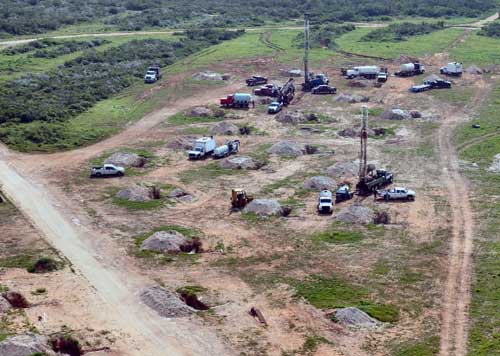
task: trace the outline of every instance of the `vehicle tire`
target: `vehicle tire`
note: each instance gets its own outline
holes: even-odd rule
[[[117,176],[121,177],[125,174],[123,172],[119,172],[117,175]]]
[[[415,197],[413,196],[408,196],[407,199],[409,201],[414,201]]]
[[[385,201],[389,201],[389,196],[388,195],[384,195],[384,199]]]

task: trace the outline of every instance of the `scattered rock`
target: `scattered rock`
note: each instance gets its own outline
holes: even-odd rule
[[[181,196],[175,199],[177,200],[177,201],[185,203],[189,203],[193,202],[196,198],[192,195],[188,194]]]
[[[385,128],[374,128],[373,130],[369,129],[371,132],[372,130],[373,135],[370,134],[370,132],[368,133],[370,137],[371,136],[382,136],[386,135],[387,131],[387,129]]]
[[[362,95],[356,94],[340,94],[335,100],[338,102],[354,103],[369,102],[370,98],[370,97]]]
[[[315,176],[310,178],[304,183],[304,187],[307,189],[315,190],[319,191],[324,190],[332,190],[337,187],[336,186],[336,182],[332,179],[328,177],[324,176]]]
[[[343,137],[355,137],[359,135],[359,132],[356,130],[352,128],[346,128],[338,132],[338,136],[339,135]]]
[[[171,318],[188,316],[196,311],[194,309],[188,306],[177,296],[177,294],[164,288],[157,286],[153,286],[141,292],[140,297],[145,304],[154,310],[160,315],[164,317]]]
[[[231,75],[227,73],[223,73],[225,74],[222,74],[222,80],[226,81],[231,79]]]
[[[213,116],[214,113],[213,112],[210,108],[201,106],[197,107],[195,107],[189,110],[187,114],[190,117],[209,117]]]
[[[316,121],[316,122],[320,121],[319,116],[315,113],[309,113],[306,118],[308,122],[309,121]]]
[[[116,194],[117,198],[126,200],[131,201],[139,202],[143,202],[152,200],[151,192],[150,189],[143,186],[138,185],[134,185],[121,190]]]
[[[308,155],[314,154],[318,152],[318,148],[319,147],[307,144],[304,147],[305,150]]]
[[[364,88],[368,86],[368,84],[366,80],[358,79],[356,80],[350,80],[347,85],[350,87],[355,88]]]
[[[1,315],[7,311],[11,309],[12,309],[12,305],[10,304],[8,300],[7,300],[1,296],[0,297],[0,315]]]
[[[243,211],[250,213],[254,213],[261,216],[277,216],[282,215],[283,211],[281,206],[277,200],[271,199],[257,199],[252,201],[245,207]]]
[[[326,173],[331,176],[338,177],[352,177],[357,176],[359,169],[359,165],[355,162],[350,161],[346,162],[339,162],[335,163],[332,167],[327,168]]]
[[[232,156],[226,158],[220,162],[220,166],[225,169],[241,169],[254,170],[258,169],[263,166],[261,163],[248,156]]]
[[[275,119],[279,122],[285,124],[289,124],[296,125],[301,122],[303,122],[307,120],[306,116],[301,112],[296,110],[292,111],[285,110],[278,113],[275,117]]]
[[[135,153],[125,152],[115,152],[109,157],[105,160],[104,164],[112,164],[117,166],[126,167],[143,167],[147,163],[147,159]]]
[[[192,78],[196,80],[201,80],[218,81],[222,81],[223,79],[222,75],[218,73],[210,71],[202,71],[204,72],[200,72],[193,75]]]
[[[405,110],[395,108],[395,109],[388,110],[384,112],[381,116],[382,119],[391,120],[399,120],[410,119],[412,118],[411,113]]]
[[[367,224],[372,223],[374,218],[374,214],[373,210],[367,207],[360,205],[352,205],[341,210],[336,219],[345,223],[356,224]]]
[[[466,70],[467,73],[470,74],[475,75],[479,75],[483,74],[484,71],[480,68],[475,65],[470,65]]]
[[[421,118],[422,116],[422,115],[419,111],[415,110],[411,110],[410,112],[410,116],[413,118]]]
[[[391,218],[390,220],[390,215],[385,211],[380,211],[375,213],[374,221],[374,224],[380,224],[385,225],[390,224]]]
[[[196,138],[197,137],[192,136],[188,136],[186,137],[177,137],[173,140],[171,141],[167,144],[167,148],[175,150],[187,150],[191,149],[194,145]]]
[[[268,149],[267,152],[271,154],[275,154],[281,156],[287,156],[296,157],[300,156],[304,154],[304,149],[301,145],[296,142],[290,141],[282,141],[275,144]]]
[[[494,156],[494,158],[492,164],[489,166],[488,171],[492,173],[500,173],[500,154],[498,154]]]
[[[212,127],[211,132],[214,135],[236,135],[240,132],[238,126],[234,125],[234,124],[223,121],[216,124]]]
[[[49,341],[47,337],[38,334],[28,333],[28,334],[12,336],[0,343],[0,356],[28,356],[39,353],[44,355],[51,356],[56,355],[49,346]]]
[[[242,135],[250,135],[252,130],[252,128],[248,126],[243,126],[239,128],[239,133]]]
[[[189,240],[177,231],[170,230],[168,231],[160,231],[155,233],[142,242],[140,249],[143,250],[149,250],[167,253],[176,253],[181,251],[181,246]]]
[[[168,194],[169,198],[177,198],[188,195],[190,193],[188,193],[181,188],[175,188]]]
[[[377,327],[379,323],[376,319],[372,318],[365,312],[354,307],[348,307],[346,308],[338,309],[335,314],[336,319],[341,323],[345,324],[349,326],[368,328],[372,328]]]

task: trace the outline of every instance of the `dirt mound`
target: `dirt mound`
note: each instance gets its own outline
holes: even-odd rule
[[[12,307],[18,309],[24,309],[29,307],[29,303],[25,297],[20,293],[15,291],[8,291],[4,293],[3,292],[2,297],[7,300]]]
[[[197,73],[196,73],[191,77],[195,80],[202,80],[217,81],[221,81],[223,80],[223,76],[220,74],[215,72],[209,71],[205,71]]]
[[[347,161],[349,162],[339,162],[335,163],[332,167],[327,168],[326,173],[329,175],[336,177],[350,177],[357,176],[359,168],[359,165],[355,162],[350,161],[352,162]]]
[[[305,115],[301,112],[297,110],[293,110],[295,111],[282,111],[275,116],[276,121],[277,121],[284,124],[289,124],[296,125],[299,123],[307,121],[307,119]]]
[[[178,232],[176,231],[170,230],[168,231],[160,231],[155,233],[142,242],[140,249],[143,250],[147,250],[170,253],[174,253],[182,251],[181,247],[188,242],[188,239]]]
[[[289,141],[282,141],[275,144],[268,149],[267,152],[271,154],[275,154],[281,156],[289,156],[296,157],[300,156],[304,154],[304,150],[302,145],[298,144],[297,142]]]
[[[154,310],[160,315],[164,317],[171,318],[188,316],[196,311],[194,309],[188,306],[177,296],[177,294],[164,288],[157,286],[153,286],[141,292],[140,297],[145,304]]]
[[[115,152],[109,157],[105,160],[105,164],[112,164],[117,166],[128,167],[142,167],[146,164],[147,160],[139,155],[135,153],[125,152]]]
[[[237,135],[239,132],[239,127],[231,123],[225,122],[224,121],[214,125],[211,130],[212,135]]]
[[[117,198],[122,199],[129,200],[127,201],[143,202],[152,200],[151,191],[147,188],[143,186],[138,185],[134,185],[121,190],[116,194]]]
[[[362,95],[354,94],[341,94],[334,100],[337,102],[355,103],[368,102],[369,102],[370,98],[370,97]]]
[[[50,348],[48,342],[48,338],[44,336],[30,333],[29,334],[19,335],[11,337],[7,339],[0,343],[0,356],[28,356],[39,353],[49,356],[56,355]]]
[[[335,314],[336,319],[341,323],[345,324],[349,326],[359,327],[366,328],[373,328],[377,327],[379,323],[376,319],[372,318],[366,313],[363,311],[353,307],[348,307],[346,308],[338,309]]]
[[[1,296],[0,297],[0,315],[1,315],[11,309],[12,309],[12,307],[10,303],[6,299]]]
[[[498,154],[494,156],[494,158],[492,164],[489,166],[488,171],[492,173],[500,173],[500,154]]]
[[[175,150],[187,150],[191,149],[194,145],[196,138],[197,137],[192,136],[189,136],[185,137],[178,137],[173,140],[167,144],[167,148]]]
[[[210,108],[201,106],[197,107],[194,107],[189,110],[187,114],[190,117],[209,117],[213,116],[214,113],[213,112]]]
[[[374,218],[374,214],[373,210],[367,207],[360,205],[352,205],[341,210],[336,219],[345,223],[354,224],[368,224],[373,222]]]
[[[394,63],[398,64],[402,64],[418,62],[419,61],[417,58],[408,56],[409,55],[403,55],[403,54],[398,57],[398,58],[394,60]]]
[[[261,163],[248,156],[231,156],[233,157],[228,157],[224,159],[224,160],[220,162],[220,166],[225,169],[241,169],[254,170],[259,169],[262,165]]]
[[[470,65],[466,70],[467,73],[469,74],[476,75],[480,75],[484,73],[484,71],[480,68],[475,65]]]
[[[381,116],[382,119],[391,120],[399,120],[410,119],[412,118],[411,114],[407,110],[403,110],[398,108],[393,108],[395,109],[388,110],[384,112]]]
[[[281,206],[277,200],[271,199],[256,199],[251,202],[244,208],[244,212],[250,213],[254,213],[261,216],[275,216],[282,215],[283,211]]]
[[[314,176],[307,180],[304,184],[304,188],[312,190],[318,190],[316,191],[327,190],[331,190],[335,188],[336,186],[336,182],[332,179],[328,177],[324,176]]]

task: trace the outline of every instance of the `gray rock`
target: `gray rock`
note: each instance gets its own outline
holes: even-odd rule
[[[388,110],[384,112],[381,116],[383,119],[390,120],[398,120],[411,119],[412,117],[410,113],[408,111],[396,108],[390,110]]]
[[[170,318],[183,317],[188,316],[195,312],[195,310],[184,303],[174,292],[158,286],[154,286],[141,291],[140,297],[144,304],[145,304],[155,311],[160,315],[164,317]]]
[[[328,177],[324,176],[315,176],[310,178],[304,183],[304,187],[307,189],[320,191],[323,190],[332,190],[336,188],[336,182],[332,179]]]
[[[194,201],[196,199],[193,195],[188,194],[181,196],[175,199],[178,200],[180,202],[186,203],[190,203]]]
[[[222,81],[223,79],[222,75],[218,73],[210,71],[203,71],[205,72],[200,72],[193,75],[192,78],[196,80],[200,80],[217,81]]]
[[[188,136],[186,137],[177,137],[171,141],[167,144],[167,148],[175,150],[188,150],[193,148],[196,138],[197,137],[192,136]]]
[[[232,156],[226,158],[220,162],[220,166],[225,169],[241,169],[254,170],[258,169],[263,165],[257,161],[250,157],[244,156]]]
[[[368,328],[373,328],[378,327],[379,323],[376,319],[372,318],[366,313],[363,311],[353,307],[348,307],[346,308],[338,309],[335,314],[336,319],[340,322],[346,325],[355,327]]]
[[[287,156],[296,157],[300,156],[304,154],[304,147],[296,142],[290,141],[282,141],[277,143],[270,147],[267,151],[268,153],[277,155],[282,156]]]
[[[169,231],[160,231],[155,233],[142,242],[140,249],[143,250],[149,250],[161,252],[172,253],[181,252],[181,246],[188,241],[182,234],[176,231],[171,230]]]
[[[37,352],[44,353],[49,356],[56,355],[49,346],[47,337],[37,334],[29,333],[27,334],[19,335],[10,337],[0,343],[0,356],[29,356]]]
[[[332,167],[327,168],[326,173],[329,175],[336,177],[353,177],[358,175],[359,167],[359,165],[355,162],[350,161],[346,162],[339,162],[335,163]]]
[[[282,215],[283,211],[281,206],[277,200],[271,199],[255,199],[246,206],[243,211],[256,214],[262,216],[277,216]]]
[[[126,167],[142,167],[146,164],[147,160],[143,157],[142,157],[135,153],[125,152],[115,152],[109,157],[105,160],[104,164],[112,164],[117,166]]]
[[[223,121],[216,124],[212,127],[211,132],[214,135],[236,135],[240,132],[238,126],[234,125],[234,124]]]
[[[291,77],[301,77],[302,75],[302,70],[298,69],[290,69],[292,70],[284,71],[285,75],[287,75]]]
[[[145,187],[138,185],[135,185],[128,187],[119,191],[116,196],[117,198],[122,199],[129,200],[127,201],[143,202],[152,200],[151,194],[149,189]]]
[[[352,128],[346,128],[338,132],[338,135],[344,137],[355,137],[359,135],[359,131],[356,130]]]
[[[282,111],[275,116],[275,119],[279,122],[285,124],[289,124],[296,125],[307,120],[306,116],[301,112],[296,110],[292,111],[291,111],[285,110],[287,111]]]
[[[231,79],[231,74],[225,73],[221,75],[222,79],[222,80],[226,81]]]
[[[475,65],[470,65],[466,70],[466,71],[468,74],[479,75],[483,74],[484,72],[483,70]]]
[[[416,110],[412,110],[411,112],[410,110],[410,116],[413,118],[421,118],[422,116],[420,112]]]
[[[341,210],[337,216],[337,220],[345,223],[354,224],[367,224],[372,223],[374,218],[374,214],[373,210],[367,207],[360,205],[352,205]]]
[[[190,117],[209,117],[213,116],[213,112],[210,108],[201,106],[199,107],[195,107],[189,110],[188,115]]]
[[[169,198],[178,198],[184,196],[189,194],[181,188],[175,188],[168,194]]]
[[[340,94],[335,100],[338,102],[354,103],[369,102],[370,98],[367,96],[356,94]]]
[[[1,296],[0,297],[0,315],[6,312],[12,308],[11,304],[6,299]]]
[[[492,173],[500,173],[500,154],[498,154],[494,156],[494,158],[492,164],[489,166],[488,171]]]

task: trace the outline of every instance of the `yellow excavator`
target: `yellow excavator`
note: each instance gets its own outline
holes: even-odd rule
[[[254,199],[251,195],[247,194],[244,189],[234,188],[236,189],[232,189],[231,202],[233,208],[237,208],[239,209],[243,208]]]

